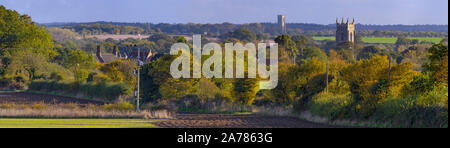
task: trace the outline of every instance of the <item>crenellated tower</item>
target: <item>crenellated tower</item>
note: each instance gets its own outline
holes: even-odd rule
[[[336,31],[336,43],[339,44],[343,42],[350,42],[354,43],[355,39],[355,19],[352,20],[352,22],[349,22],[349,18],[348,17],[346,22],[344,22],[344,18],[343,17],[340,23],[338,19],[336,19],[337,30]]]

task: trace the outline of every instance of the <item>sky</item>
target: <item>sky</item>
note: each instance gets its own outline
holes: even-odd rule
[[[4,5],[6,8],[15,10],[23,14],[27,14],[31,16],[35,22],[41,23],[64,22],[86,22],[101,21],[124,22],[175,23],[221,23],[226,22],[238,24],[261,22],[276,22],[278,14],[285,14],[287,23],[305,23],[328,24],[335,23],[336,17],[355,18],[357,23],[366,24],[404,24],[408,25],[419,24],[448,24],[448,0],[0,0],[0,5]]]

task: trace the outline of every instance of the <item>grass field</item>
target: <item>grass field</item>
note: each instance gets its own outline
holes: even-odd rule
[[[396,43],[397,39],[396,37],[363,37],[363,42],[370,43],[385,43],[392,44]],[[434,37],[429,37],[431,38],[425,37],[409,37],[409,39],[413,40],[415,39],[421,41],[426,41],[431,42],[438,43],[444,38]],[[314,40],[319,40],[317,41],[326,40],[335,40],[335,37],[313,37]]]
[[[159,121],[163,120],[154,120],[132,119],[31,119],[9,118],[0,119],[0,128],[158,128],[153,123]]]

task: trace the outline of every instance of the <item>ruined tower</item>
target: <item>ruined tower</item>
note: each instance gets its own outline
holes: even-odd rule
[[[278,25],[280,28],[280,32],[281,34],[285,34],[287,33],[286,22],[286,16],[284,15],[278,15]]]
[[[338,19],[336,19],[337,30],[336,31],[336,43],[339,44],[343,42],[350,42],[354,43],[355,35],[355,21],[353,18],[352,22],[349,22],[349,18],[348,17],[346,22],[344,22],[344,18],[343,17],[341,22],[340,23]]]

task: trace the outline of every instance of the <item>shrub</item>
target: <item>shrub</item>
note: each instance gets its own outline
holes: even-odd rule
[[[20,83],[24,83],[28,81],[29,80],[28,77],[21,73],[19,74],[17,74],[14,78],[15,81]]]
[[[312,98],[312,99],[309,103],[309,108],[310,106],[311,113],[332,119],[332,120],[342,118],[346,118],[350,116],[351,116],[352,105],[354,104],[354,100],[351,95],[351,94],[338,95],[332,94],[320,93]]]
[[[51,72],[50,78],[51,80],[58,81],[66,80],[66,77],[63,73],[59,72],[53,72],[52,74]]]
[[[29,90],[37,91],[54,92],[74,94],[81,94],[86,97],[97,98],[102,99],[108,101],[113,101],[117,99],[121,96],[128,96],[132,94],[132,90],[128,85],[121,83],[98,83],[90,82],[92,83],[72,82],[67,82],[45,81],[33,81],[29,86]]]
[[[25,89],[26,85],[22,82],[14,82],[10,83],[8,87],[10,88],[8,89],[17,90],[21,90]]]
[[[90,73],[87,79],[87,82],[108,82],[112,81],[109,77],[103,74],[94,72],[92,73]]]
[[[237,79],[234,84],[233,92],[235,99],[236,97],[236,102],[240,103],[241,104],[251,105],[255,99],[258,89],[257,87],[259,83],[258,84],[258,80],[254,79],[247,79],[243,78],[245,79]]]
[[[10,82],[10,80],[8,79],[3,79],[5,78],[1,79],[0,80],[0,88],[4,88],[9,86]]]
[[[74,74],[75,78],[75,81],[84,82],[87,80],[89,73],[89,71],[84,69],[77,69]]]
[[[377,111],[372,118],[373,120],[387,122],[391,124],[391,126],[398,127],[448,127],[448,110],[444,106],[434,105],[430,106],[426,106],[418,104],[418,101],[423,97],[411,96],[410,97],[402,98],[397,99],[393,98],[379,105],[379,107]]]

